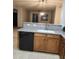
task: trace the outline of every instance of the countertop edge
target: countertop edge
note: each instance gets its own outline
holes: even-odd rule
[[[65,34],[62,30],[61,32],[49,33],[47,31],[47,33],[39,31],[33,30],[23,30],[23,28],[17,30],[19,33],[20,31],[25,32],[30,32],[39,33],[50,34],[56,34],[60,35],[64,38],[65,38]]]

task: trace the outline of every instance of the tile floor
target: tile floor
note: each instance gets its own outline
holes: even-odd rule
[[[14,49],[13,55],[13,59],[60,59],[60,57],[58,55],[52,54],[43,53],[37,52],[23,51],[22,51],[18,49]]]

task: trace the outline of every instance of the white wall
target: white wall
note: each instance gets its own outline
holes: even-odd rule
[[[19,8],[18,9],[18,27],[22,27],[25,20],[27,19],[26,10],[27,9],[21,7]]]

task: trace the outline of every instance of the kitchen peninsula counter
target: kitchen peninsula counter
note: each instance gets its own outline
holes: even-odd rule
[[[23,28],[18,29],[19,37],[19,47],[21,50],[34,51],[45,52],[49,53],[53,53],[60,54],[60,57],[63,59],[64,59],[64,55],[65,51],[64,53],[65,49],[65,32],[62,31],[62,29],[61,25],[46,24],[42,23],[25,23],[23,26]]]

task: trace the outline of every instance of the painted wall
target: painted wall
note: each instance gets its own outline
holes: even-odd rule
[[[61,12],[61,25],[64,26],[65,26],[65,4],[63,2],[63,6]]]
[[[55,15],[54,24],[60,24],[61,22],[61,7],[60,6],[56,6]]]
[[[54,24],[59,24],[63,26],[65,25],[65,5],[63,1],[62,7],[58,6],[56,6],[55,17]]]

